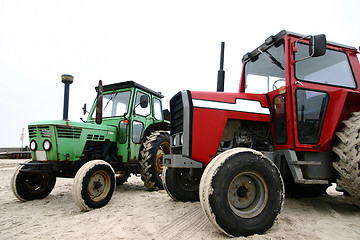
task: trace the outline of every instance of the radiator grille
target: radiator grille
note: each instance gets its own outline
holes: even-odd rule
[[[90,140],[101,141],[105,139],[105,136],[101,135],[93,135],[90,134],[87,136],[87,140]]]
[[[59,138],[72,138],[79,139],[81,135],[82,130],[81,128],[65,127],[57,127],[57,134]]]
[[[28,127],[29,137],[30,138],[35,138],[37,135],[37,128],[35,127]]]
[[[173,134],[178,133],[183,131],[183,104],[182,99],[181,92],[179,92],[170,100],[170,104],[171,124],[171,130],[170,128],[171,134]]]
[[[46,127],[41,127],[38,129],[41,135],[41,137],[46,138],[50,138],[51,136],[50,132],[50,128],[48,126]]]

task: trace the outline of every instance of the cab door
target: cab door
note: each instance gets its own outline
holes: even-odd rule
[[[334,96],[343,88],[354,88],[356,87],[352,72],[349,64],[347,55],[343,52],[333,49],[328,48],[323,56],[309,57],[309,40],[302,40],[297,43],[296,53],[292,46],[292,55],[291,94],[293,96],[292,107],[294,130],[294,139],[296,148],[319,149],[329,146],[335,126],[334,121],[336,122],[335,112],[339,115],[341,111],[341,106],[337,111],[339,98]],[[296,41],[291,41],[293,47]]]
[[[135,93],[134,104],[135,102],[132,112],[132,117],[130,123],[129,146],[129,150],[128,148],[130,154],[129,161],[137,161],[139,157],[144,132],[152,116],[151,113],[151,106],[150,95],[138,89],[137,89]]]

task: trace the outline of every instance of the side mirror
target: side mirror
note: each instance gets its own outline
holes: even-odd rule
[[[87,103],[85,103],[82,109],[83,111],[83,115],[84,115],[87,113],[86,106],[87,108],[86,104]]]
[[[309,45],[309,56],[314,57],[316,57],[325,55],[326,51],[326,37],[324,34],[320,34],[320,35],[311,36],[310,38]]]
[[[140,98],[140,104],[141,108],[147,108],[148,106],[148,99],[147,95],[142,95]]]
[[[164,109],[163,111],[164,119],[170,121],[171,121],[171,117],[170,112],[168,109]]]
[[[96,113],[96,122],[97,124],[101,124],[102,122],[102,113],[103,93],[102,80],[99,80],[99,84],[97,90],[97,96]]]

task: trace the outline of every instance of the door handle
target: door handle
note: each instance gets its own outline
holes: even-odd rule
[[[305,86],[299,81],[295,81],[295,85],[299,85],[298,84],[302,86],[303,87]]]

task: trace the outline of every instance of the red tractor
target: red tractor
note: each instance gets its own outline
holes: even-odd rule
[[[273,224],[282,207],[285,192],[295,197],[312,197],[324,194],[331,183],[337,183],[337,190],[343,192],[355,205],[360,206],[360,128],[360,67],[356,48],[327,41],[325,35],[306,36],[282,30],[277,34],[266,39],[264,43],[253,51],[244,55],[242,74],[239,91],[234,93],[223,92],[223,57],[220,66],[217,92],[181,91],[170,99],[171,117],[171,154],[164,157],[163,162],[165,169],[162,176],[166,191],[173,199],[183,201],[200,201],[203,209],[208,218],[220,231],[232,236],[244,236],[267,231]]]

